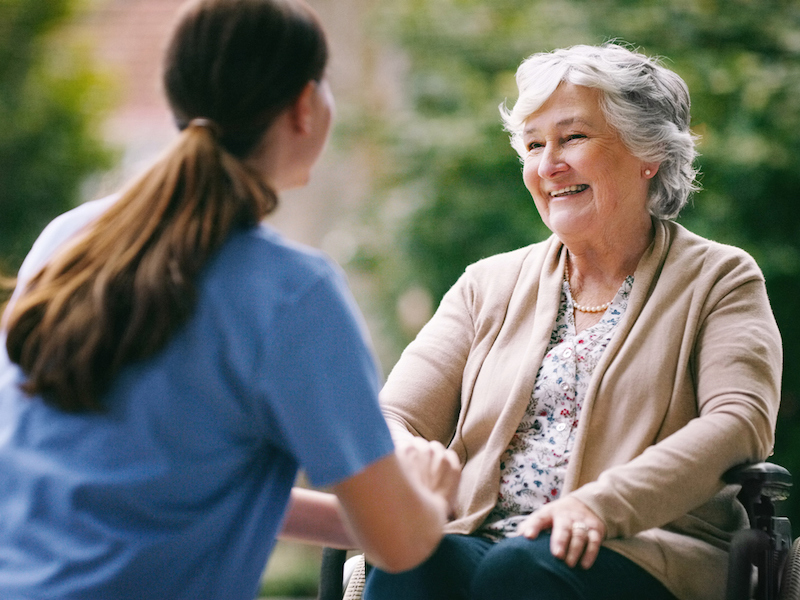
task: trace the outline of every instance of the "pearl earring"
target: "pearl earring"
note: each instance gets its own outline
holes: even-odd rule
[[[650,169],[646,169],[644,172],[645,176],[649,176],[648,177],[651,175],[651,171]]]

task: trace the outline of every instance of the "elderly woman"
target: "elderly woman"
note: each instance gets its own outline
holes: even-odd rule
[[[434,555],[421,566],[398,576],[374,570],[367,581],[366,599],[422,598],[680,600],[722,598],[731,533],[745,524],[743,510],[720,476],[737,463],[764,459],[771,453],[779,395],[781,345],[759,268],[746,252],[698,237],[673,221],[694,188],[694,140],[690,130],[689,95],[681,78],[652,59],[617,45],[579,46],[531,56],[518,69],[519,98],[512,110],[500,109],[523,163],[523,180],[552,236],[544,242],[482,260],[467,269],[393,370],[382,392],[382,403],[395,439],[417,436],[441,442],[455,450],[464,466],[457,504],[448,534]]]

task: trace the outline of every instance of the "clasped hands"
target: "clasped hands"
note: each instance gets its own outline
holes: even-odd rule
[[[594,563],[606,533],[605,524],[595,513],[579,500],[566,496],[547,504],[530,515],[519,525],[519,535],[535,540],[542,531],[551,530],[550,548],[553,555],[562,560],[571,568],[579,564],[586,570]],[[457,455],[451,450],[447,450],[440,442],[425,440],[419,437],[395,439],[397,456],[407,473],[411,474],[427,489],[446,500],[451,512],[455,501],[461,468]]]
[[[405,437],[395,440],[395,453],[405,472],[424,488],[445,502],[447,515],[452,515],[461,474],[462,467],[456,453],[446,448],[439,442],[426,440],[420,437]]]

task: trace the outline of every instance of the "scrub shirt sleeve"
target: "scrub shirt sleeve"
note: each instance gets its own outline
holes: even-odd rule
[[[276,322],[276,333],[267,373],[261,383],[283,442],[315,486],[328,486],[354,475],[370,464],[393,451],[393,443],[377,401],[381,380],[360,314],[341,275],[329,266],[325,274],[298,296],[286,302]]]

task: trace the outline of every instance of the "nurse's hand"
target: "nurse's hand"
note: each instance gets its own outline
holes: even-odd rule
[[[575,567],[578,563],[583,569],[588,569],[594,563],[606,533],[605,524],[594,512],[581,502],[568,495],[544,506],[530,515],[519,527],[520,535],[534,540],[542,531],[551,530],[550,552],[556,557],[563,560],[570,567]]]

